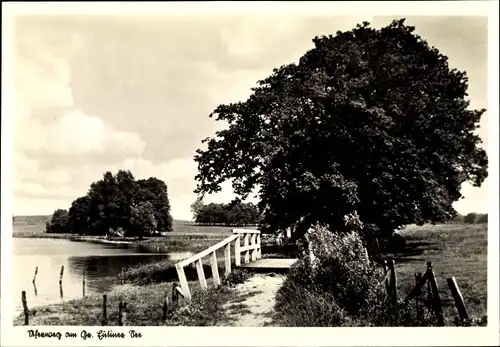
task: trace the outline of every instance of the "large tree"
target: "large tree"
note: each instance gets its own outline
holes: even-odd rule
[[[170,213],[170,204],[168,196],[167,185],[162,181],[153,177],[143,180],[136,180],[130,171],[120,170],[115,176],[110,172],[105,172],[102,179],[92,183],[86,196],[76,199],[69,211],[69,221],[72,232],[81,234],[102,235],[122,229],[126,236],[135,236],[150,235],[158,231],[172,231],[172,217]]]
[[[70,233],[69,222],[68,211],[63,209],[56,209],[53,214],[51,220],[46,222],[46,233]]]
[[[380,238],[391,235],[394,230],[406,224],[447,221],[457,213],[451,205],[461,197],[461,184],[468,181],[479,187],[487,176],[487,156],[475,131],[485,110],[470,110],[467,95],[468,81],[465,73],[451,68],[446,57],[413,32],[414,28],[400,20],[378,30],[371,28],[366,22],[349,31],[313,38],[314,48],[304,54],[298,64],[289,64],[274,70],[271,76],[260,81],[247,101],[218,106],[210,116],[228,123],[228,128],[217,132],[215,137],[203,140],[209,148],[198,150],[194,160],[198,163],[197,188],[195,192],[201,194],[220,191],[223,182],[231,179],[235,194],[243,200],[256,189],[260,197],[259,210],[264,212],[263,227],[274,230],[298,225],[298,235],[314,222],[328,225],[331,230],[343,231],[346,225],[344,216],[358,214],[365,230]]]

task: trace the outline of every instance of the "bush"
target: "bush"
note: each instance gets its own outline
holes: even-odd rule
[[[339,235],[317,225],[307,233],[304,240],[300,245],[303,256],[291,269],[286,281],[277,293],[275,309],[276,313],[275,320],[277,324],[285,326],[400,326],[429,325],[428,318],[421,322],[415,322],[413,309],[399,302],[394,308],[387,299],[385,288],[381,283],[383,276],[382,270],[366,260],[365,252],[361,237],[355,232]]]

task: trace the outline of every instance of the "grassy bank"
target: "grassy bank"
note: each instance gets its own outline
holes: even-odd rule
[[[395,254],[396,264],[396,271],[398,278],[398,292],[402,295],[409,292],[415,281],[414,276],[415,272],[425,272],[427,261],[432,262],[439,286],[445,317],[452,318],[457,315],[453,299],[447,284],[446,279],[454,276],[463,296],[466,307],[470,316],[481,317],[487,315],[487,224],[473,225],[433,225],[419,227],[415,226],[408,227],[402,234],[407,241],[407,245],[403,251]]]
[[[163,313],[162,308],[165,296],[170,294],[172,289],[170,284],[163,283],[137,287],[129,285],[120,286],[111,292],[107,294],[107,305],[108,325],[113,326],[118,325],[118,307],[121,300],[127,303],[128,312],[126,325],[135,326],[146,326],[165,325],[169,326],[186,325],[202,326],[219,324],[227,318],[222,306],[230,297],[231,291],[224,287],[217,289],[211,289],[207,291],[196,291],[197,284],[193,282],[189,286],[194,289],[192,302],[179,312],[179,307],[175,308],[171,305],[167,321],[162,320]],[[95,295],[58,304],[50,305],[32,309],[30,313],[30,325],[68,325],[97,326],[102,325],[102,296]],[[14,320],[14,325],[24,325],[24,318],[20,316]]]
[[[277,296],[276,314],[272,325],[285,326],[432,326],[437,324],[434,317],[428,312],[421,321],[416,319],[415,302],[406,307],[402,302],[415,284],[414,273],[419,272],[425,273],[428,261],[432,262],[438,283],[446,326],[453,326],[457,312],[446,279],[454,276],[460,288],[470,317],[481,318],[479,325],[484,326],[487,322],[487,225],[456,225],[412,226],[401,232],[407,243],[405,247],[396,253],[386,255],[396,260],[396,272],[398,280],[398,296],[400,303],[393,307],[384,298],[386,294],[383,286],[379,285],[383,275],[379,266],[372,269],[361,260],[350,259],[356,254],[353,247],[342,251],[331,250],[327,246],[318,256],[324,259],[318,273],[310,277],[310,270],[306,264],[301,262],[301,267],[292,270]],[[351,243],[339,239],[337,248]],[[316,244],[332,244],[326,239]],[[361,307],[352,310],[356,303]]]

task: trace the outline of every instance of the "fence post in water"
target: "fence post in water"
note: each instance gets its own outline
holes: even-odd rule
[[[26,292],[24,291],[22,291],[22,301],[24,316],[24,325],[29,325],[29,314],[26,297]]]
[[[85,270],[83,273],[82,289],[82,296],[85,297],[85,286],[86,282],[85,277]]]
[[[60,277],[59,284],[62,284],[62,280],[64,272],[64,265],[61,266]]]
[[[33,283],[35,283],[38,271],[38,266],[36,266],[33,280]]]
[[[397,302],[397,279],[394,264],[394,260],[390,259],[388,263],[389,269],[390,272],[391,270],[390,281],[390,288],[392,303],[395,305]]]
[[[422,297],[422,289],[420,285],[420,284],[422,280],[422,275],[420,272],[415,274],[415,290],[416,290],[415,294],[416,304],[416,308],[417,320],[419,321],[423,319]]]
[[[448,287],[449,287],[455,302],[455,305],[457,309],[460,319],[462,323],[469,324],[469,316],[466,309],[462,295],[457,285],[455,277],[452,277],[447,279]]]
[[[433,307],[434,311],[437,319],[440,326],[444,326],[444,321],[440,298],[439,293],[438,285],[435,276],[431,262],[426,263],[428,267],[427,271],[428,277],[432,291],[433,301],[432,299]]]
[[[103,326],[107,325],[107,295],[105,294],[103,294],[103,315],[102,324]]]

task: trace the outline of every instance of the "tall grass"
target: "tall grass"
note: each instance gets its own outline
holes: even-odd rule
[[[362,241],[358,234],[353,232],[345,235],[338,235],[320,227],[316,227],[313,231],[308,233],[306,245],[302,250],[306,255],[293,266],[284,283],[277,293],[273,325],[294,327],[363,326],[412,326],[433,325],[432,317],[426,317],[421,321],[417,321],[412,308],[399,302],[395,305],[391,304],[386,297],[385,287],[381,283],[383,276],[381,269],[372,264],[366,262]]]

